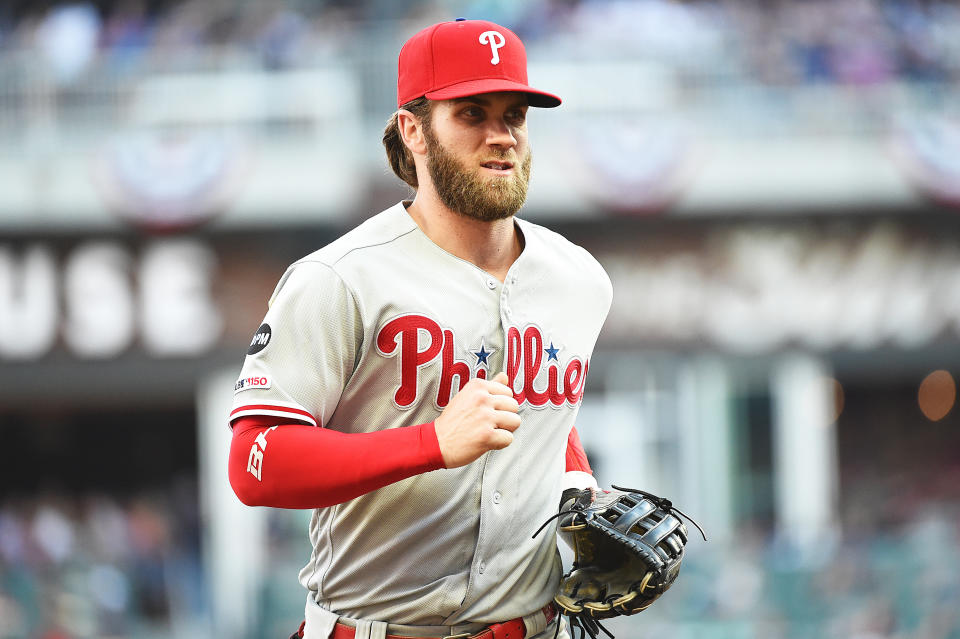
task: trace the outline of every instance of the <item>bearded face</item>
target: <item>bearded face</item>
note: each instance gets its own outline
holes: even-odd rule
[[[434,186],[443,204],[451,210],[467,217],[488,222],[507,218],[518,212],[526,198],[530,175],[532,158],[529,148],[511,175],[497,176],[482,175],[478,168],[465,165],[439,142],[428,125],[423,131],[427,148],[427,166]],[[509,151],[490,149],[485,160],[509,160]]]

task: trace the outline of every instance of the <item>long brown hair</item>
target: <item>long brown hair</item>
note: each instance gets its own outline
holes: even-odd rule
[[[418,188],[418,181],[413,156],[404,143],[400,134],[398,122],[398,115],[396,111],[389,120],[384,130],[382,142],[385,148],[389,163],[394,173],[402,180],[414,189]],[[401,108],[414,114],[421,121],[423,128],[429,128],[431,107],[428,98],[421,97],[404,104]]]

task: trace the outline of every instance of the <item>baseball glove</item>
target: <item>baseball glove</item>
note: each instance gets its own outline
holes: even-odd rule
[[[601,631],[613,637],[598,621],[621,615],[633,615],[646,609],[672,585],[678,575],[688,537],[687,528],[677,515],[685,517],[706,537],[698,524],[673,506],[669,500],[640,490],[614,486],[612,491],[570,489],[564,492],[559,513],[550,519],[559,518],[558,529],[574,550],[575,557],[572,569],[563,577],[554,600],[574,628],[578,628],[595,639]]]

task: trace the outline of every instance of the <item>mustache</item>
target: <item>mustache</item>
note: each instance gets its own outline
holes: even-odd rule
[[[530,157],[531,153],[529,148],[521,159],[514,150],[501,150],[491,149],[488,153],[485,161],[493,160],[510,162],[516,165],[526,161]]]

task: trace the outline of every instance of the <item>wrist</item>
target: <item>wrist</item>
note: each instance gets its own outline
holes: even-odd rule
[[[446,461],[443,456],[436,427],[436,421],[419,424],[420,441],[421,451],[434,470],[448,467]]]

